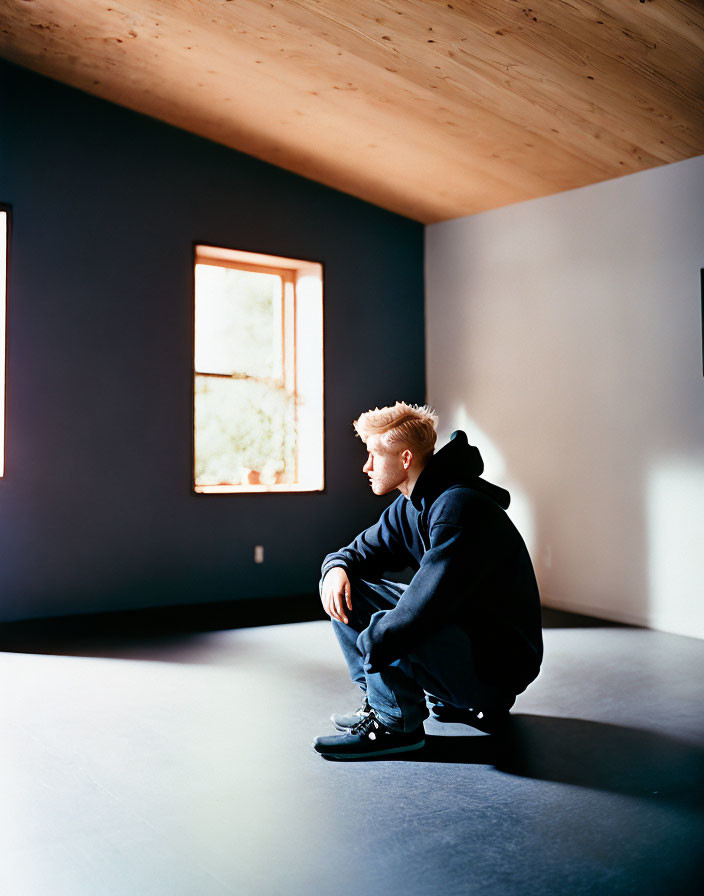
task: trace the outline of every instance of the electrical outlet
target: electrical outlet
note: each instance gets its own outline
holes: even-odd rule
[[[264,562],[264,549],[262,545],[255,545],[254,550],[254,562],[260,564]]]

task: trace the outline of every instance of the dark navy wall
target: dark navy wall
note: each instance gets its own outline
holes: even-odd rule
[[[0,61],[0,202],[12,205],[7,375],[6,474],[0,482],[0,621],[62,614],[316,592],[320,560],[373,520],[388,501],[371,496],[361,470],[364,448],[354,437],[350,421],[366,408],[397,400],[424,401],[423,226],[243,155]],[[326,493],[305,495],[197,496],[191,490],[192,348],[192,244],[196,241],[323,262],[325,279]],[[254,543],[264,544],[266,561],[259,567],[252,560]]]

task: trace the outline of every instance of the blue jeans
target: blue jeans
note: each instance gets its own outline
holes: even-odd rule
[[[395,607],[407,586],[387,580],[365,580],[350,576],[352,609],[348,614],[349,625],[333,619],[332,624],[353,680],[367,695],[369,702],[385,725],[396,730],[411,731],[416,729],[428,715],[425,697],[427,693],[452,706],[463,708],[481,708],[493,706],[511,706],[514,698],[479,680],[475,672],[469,636],[458,626],[448,625],[431,634],[409,654],[396,660],[380,672],[364,673],[363,658],[356,644],[359,633],[368,627],[373,630],[384,615]]]

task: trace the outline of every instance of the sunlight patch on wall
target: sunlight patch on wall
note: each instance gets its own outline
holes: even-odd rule
[[[649,620],[654,627],[682,635],[704,638],[704,564],[701,559],[704,548],[704,457],[699,464],[689,461],[672,462],[658,467],[651,472],[648,484],[648,552],[650,593]]]
[[[440,426],[438,444],[442,445],[449,441],[451,433],[458,429],[465,432],[470,443],[478,448],[484,461],[484,478],[508,490],[511,496],[511,502],[507,513],[523,537],[531,556],[535,562],[534,552],[537,548],[535,530],[535,517],[532,503],[527,494],[517,481],[511,478],[504,456],[495,443],[467,412],[465,406],[459,405],[449,416],[449,426]]]

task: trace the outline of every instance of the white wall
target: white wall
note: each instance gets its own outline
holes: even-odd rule
[[[428,396],[441,415],[442,439],[457,427],[467,428],[486,457],[487,475],[514,491],[514,516],[531,548],[545,604],[704,638],[704,389],[699,270],[704,267],[704,156],[609,182],[428,227],[426,233],[426,292]]]

